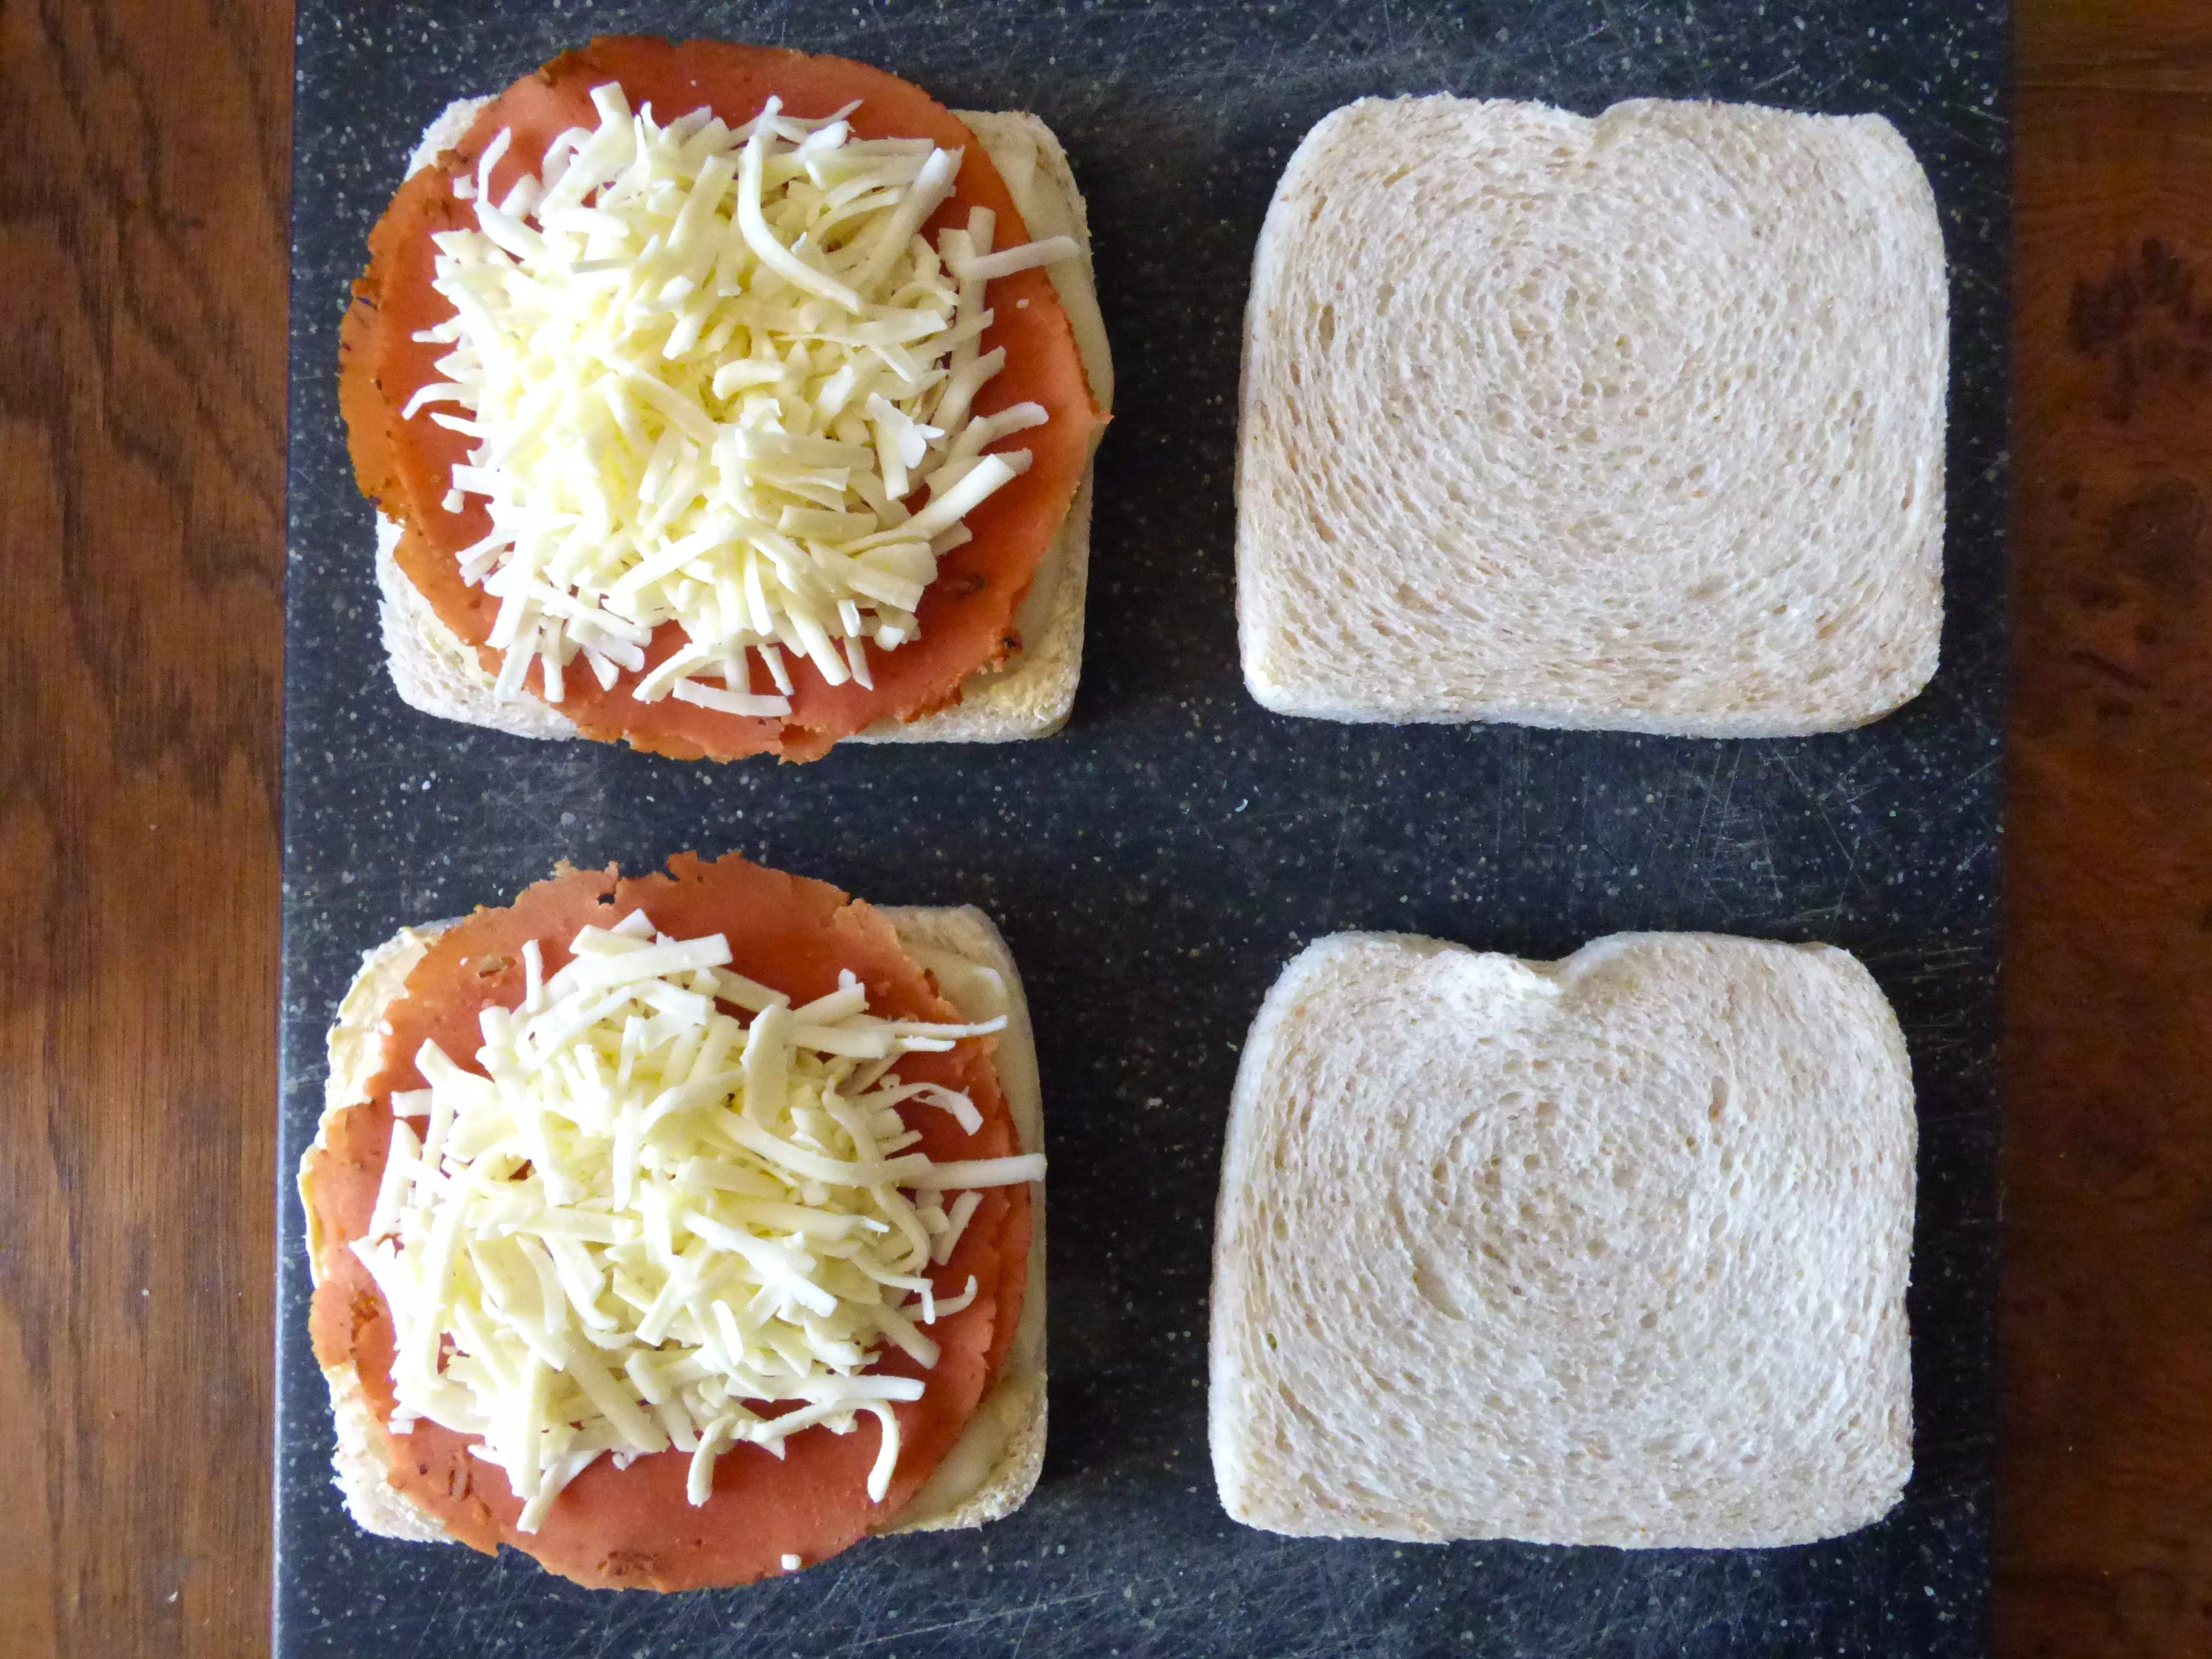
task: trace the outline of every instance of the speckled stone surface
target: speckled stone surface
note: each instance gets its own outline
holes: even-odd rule
[[[576,1590],[526,1562],[357,1534],[327,1485],[328,1412],[306,1339],[307,1282],[295,1205],[283,1199],[276,1622],[281,1655],[784,1655],[1963,1656],[1983,1651],[1992,1402],[1994,927],[2001,702],[2005,185],[2002,6],[1966,0],[1517,0],[1485,5],[1100,3],[481,5],[308,2],[299,40],[292,393],[283,1158],[292,1168],[319,1111],[324,1027],[360,953],[401,924],[501,901],[562,857],[645,867],[681,848],[738,849],[888,902],[978,902],[1000,920],[1023,965],[1038,1025],[1051,1154],[1052,1445],[1042,1485],[1018,1516],[980,1532],[870,1543],[788,1582],[678,1598]],[[1034,109],[1063,137],[1090,203],[1121,398],[1100,460],[1087,665],[1073,726],[1054,740],[998,747],[854,748],[807,769],[675,764],[597,744],[537,744],[416,716],[392,696],[376,647],[369,515],[350,484],[333,392],[337,326],[366,235],[418,130],[453,96],[492,89],[592,32],[710,33],[848,53],[905,73],[955,106]],[[1956,275],[1947,633],[1934,687],[1899,714],[1852,735],[1720,744],[1498,728],[1357,728],[1267,715],[1241,690],[1231,611],[1231,466],[1239,325],[1253,241],[1280,164],[1315,118],[1358,94],[1437,90],[1546,99],[1589,113],[1627,95],[1708,96],[1890,116],[1929,167]],[[1922,1194],[1911,1297],[1919,1468],[1901,1509],[1857,1536],[1783,1552],[1711,1553],[1293,1541],[1229,1523],[1214,1498],[1205,1438],[1205,1302],[1216,1164],[1239,1042],[1267,985],[1296,949],[1337,928],[1407,929],[1542,957],[1618,928],[1699,928],[1842,943],[1868,961],[1905,1023],[1921,1095]]]

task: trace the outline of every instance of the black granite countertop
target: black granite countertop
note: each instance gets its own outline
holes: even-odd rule
[[[679,849],[738,850],[884,902],[979,903],[999,921],[1022,964],[1038,1027],[1051,1152],[1051,1453],[1028,1506],[982,1531],[872,1542],[796,1577],[730,1592],[663,1597],[580,1590],[520,1558],[384,1541],[355,1531],[328,1482],[329,1413],[306,1338],[307,1282],[296,1204],[283,1197],[276,1604],[279,1655],[703,1655],[1965,1656],[1983,1652],[1993,1404],[1995,921],[2002,702],[2006,187],[2003,6],[1970,0],[1504,0],[1482,4],[1030,4],[305,3],[298,53],[290,477],[283,1161],[292,1169],[320,1109],[323,1030],[361,952],[403,924],[502,901],[562,858],[647,867]],[[419,130],[451,97],[495,89],[566,46],[606,31],[697,33],[833,51],[895,69],[955,107],[1033,109],[1063,138],[1088,199],[1120,392],[1099,465],[1085,672],[1073,726],[1041,743],[847,749],[810,768],[676,763],[598,744],[537,744],[416,715],[393,696],[377,645],[369,510],[353,488],[335,402],[336,331],[366,237]],[[1954,364],[1944,663],[1926,694],[1864,731],[1796,741],[1711,742],[1488,727],[1356,727],[1272,716],[1243,694],[1235,655],[1231,485],[1240,323],[1253,242],[1280,165],[1315,118],[1358,94],[1437,90],[1545,99],[1589,113],[1629,95],[1704,96],[1889,116],[1929,169],[1953,263]],[[1293,1541],[1229,1522],[1215,1499],[1205,1438],[1205,1321],[1214,1178],[1238,1044],[1267,984],[1305,941],[1339,928],[1410,930],[1541,957],[1621,928],[1699,928],[1845,945],[1870,965],[1905,1022],[1921,1099],[1921,1199],[1911,1291],[1918,1470],[1899,1510],[1852,1537],[1777,1552],[1707,1553]]]

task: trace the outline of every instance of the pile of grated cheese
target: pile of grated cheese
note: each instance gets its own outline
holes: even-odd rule
[[[837,991],[804,1006],[731,971],[723,935],[678,940],[657,933],[641,910],[610,929],[585,927],[572,943],[573,959],[549,978],[537,940],[524,946],[526,994],[519,1008],[483,1010],[478,1076],[427,1042],[416,1058],[428,1088],[394,1095],[391,1148],[366,1236],[351,1247],[379,1284],[395,1323],[395,1430],[424,1418],[480,1440],[472,1450],[503,1468],[523,1506],[520,1530],[537,1531],[558,1492],[603,1453],[617,1463],[672,1448],[690,1454],[689,1501],[705,1503],[719,1453],[745,1442],[781,1455],[787,1437],[817,1424],[846,1434],[869,1414],[882,1426],[868,1496],[883,1500],[900,1451],[894,1403],[921,1397],[921,1380],[868,1370],[887,1342],[929,1368],[940,1352],[926,1328],[971,1304],[977,1282],[940,1299],[928,1274],[948,1260],[987,1188],[1043,1178],[1042,1155],[933,1163],[897,1109],[908,1102],[945,1111],[971,1134],[983,1120],[966,1094],[897,1078],[896,1060],[1003,1029],[1004,1018],[964,1025],[882,1019],[868,1013],[865,989],[847,971]]]
[[[605,689],[625,670],[641,672],[630,694],[761,717],[790,713],[791,655],[811,662],[827,684],[873,685],[866,647],[891,650],[917,637],[916,610],[944,553],[969,538],[966,515],[1030,465],[1030,451],[985,452],[1049,417],[1033,402],[976,418],[973,401],[1006,362],[1004,348],[981,352],[989,280],[1080,254],[1065,235],[994,252],[994,215],[980,207],[931,245],[919,229],[952,192],[963,154],[921,139],[856,139],[845,118],[793,119],[775,98],[736,130],[703,107],[662,125],[611,82],[592,91],[599,126],[570,129],[495,203],[489,183],[512,136],[502,130],[453,190],[473,205],[478,228],[438,234],[434,283],[456,314],[416,338],[453,348],[407,404],[476,443],[452,475],[448,509],[482,497],[493,528],[460,556],[462,574],[501,600],[489,643],[505,653],[495,690],[513,698],[536,660],[547,700],[559,703],[577,657]],[[647,672],[647,646],[658,627],[675,622],[684,642]]]

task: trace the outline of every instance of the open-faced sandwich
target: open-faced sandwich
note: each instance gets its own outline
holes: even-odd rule
[[[1092,454],[1112,392],[1082,201],[1055,137],[1034,116],[951,112],[897,76],[844,59],[724,43],[605,37],[557,58],[494,97],[456,103],[430,128],[379,225],[342,334],[341,400],[359,484],[378,504],[384,641],[400,696],[424,711],[529,736],[614,738],[678,757],[815,759],[842,738],[992,739],[1043,735],[1066,720],[1079,669]]]
[[[728,857],[713,864],[683,855],[662,875],[565,870],[501,908],[399,934],[366,957],[331,1032],[327,1109],[299,1175],[315,1286],[311,1334],[333,1401],[337,1486],[362,1527],[392,1537],[514,1547],[585,1585],[674,1589],[736,1584],[812,1565],[872,1533],[981,1524],[1020,1506],[1041,1468],[1045,1430],[1041,1109],[1029,1023],[1012,963],[991,922],[973,908],[876,910],[829,886]]]

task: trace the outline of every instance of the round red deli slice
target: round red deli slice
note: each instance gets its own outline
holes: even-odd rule
[[[447,349],[412,337],[453,314],[433,285],[437,233],[474,227],[473,209],[451,189],[502,129],[513,138],[493,177],[495,195],[538,164],[561,131],[598,123],[590,90],[616,81],[635,108],[649,103],[662,120],[704,106],[734,126],[751,118],[773,94],[793,117],[823,118],[858,99],[850,125],[860,138],[918,137],[965,152],[954,192],[924,226],[929,236],[980,206],[994,212],[1000,246],[1029,240],[1021,215],[983,147],[959,118],[905,80],[848,59],[716,42],[604,36],[518,82],[485,106],[456,149],[406,181],[371,234],[371,259],[342,328],[340,399],[359,484],[404,531],[396,559],[443,622],[493,670],[500,655],[486,647],[498,601],[462,580],[456,555],[489,534],[491,520],[479,497],[447,509],[452,466],[467,456],[472,441],[434,422],[428,410],[401,418],[414,392],[441,379],[434,365]],[[995,318],[980,345],[1006,349],[1006,366],[975,398],[979,416],[1030,401],[1047,410],[1048,423],[1019,434],[1032,464],[967,515],[971,540],[945,555],[916,612],[920,636],[896,649],[870,653],[872,687],[829,685],[811,661],[793,661],[792,713],[778,719],[734,715],[676,700],[640,702],[630,688],[683,643],[677,623],[663,624],[647,649],[646,670],[625,672],[606,690],[586,672],[568,674],[560,708],[586,735],[684,758],[730,759],[762,752],[807,760],[884,716],[909,720],[958,701],[962,683],[1019,646],[1013,615],[1072,503],[1104,417],[1094,402],[1069,323],[1047,273],[1036,268],[991,281],[987,295]],[[527,684],[542,694],[540,670],[533,665]]]
[[[894,1522],[961,1434],[1003,1364],[1024,1304],[1031,1217],[1026,1187],[988,1188],[951,1257],[933,1277],[945,1295],[978,1281],[973,1303],[928,1328],[943,1352],[930,1370],[886,1347],[872,1370],[924,1380],[921,1399],[893,1406],[902,1433],[898,1461],[883,1503],[870,1502],[866,1482],[881,1443],[872,1419],[846,1436],[817,1425],[789,1437],[781,1461],[762,1447],[742,1443],[720,1456],[708,1502],[695,1509],[687,1500],[688,1455],[672,1450],[639,1457],[623,1470],[602,1456],[562,1490],[536,1534],[516,1530],[521,1507],[501,1468],[471,1454],[471,1439],[424,1420],[407,1433],[392,1431],[393,1325],[380,1291],[348,1245],[366,1234],[392,1130],[392,1094],[424,1085],[413,1058],[426,1040],[471,1066],[483,1006],[517,1006],[525,991],[521,945],[538,939],[549,975],[568,960],[568,943],[585,925],[608,926],[642,907],[659,930],[679,939],[724,933],[737,971],[804,1002],[836,989],[841,969],[862,980],[872,1012],[889,1018],[958,1020],[881,915],[830,885],[766,869],[733,855],[711,864],[685,854],[664,874],[621,878],[612,871],[569,871],[530,887],[507,909],[482,909],[437,938],[387,1011],[382,1066],[362,1100],[328,1121],[303,1182],[322,1246],[311,1334],[322,1364],[355,1364],[386,1449],[390,1481],[460,1540],[487,1552],[507,1543],[586,1585],[676,1589],[740,1584],[778,1571],[787,1553],[811,1565]],[[1020,1149],[985,1040],[961,1042],[951,1053],[902,1057],[899,1076],[966,1091],[984,1120],[973,1135],[934,1108],[911,1111],[919,1150],[939,1160],[1011,1156]]]

